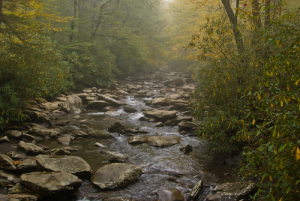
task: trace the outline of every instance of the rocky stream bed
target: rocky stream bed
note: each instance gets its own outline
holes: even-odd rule
[[[50,102],[45,101],[35,102],[25,111],[30,120],[26,126],[14,126],[0,135],[0,200],[17,200],[24,201],[47,200],[83,200],[130,201],[159,200],[163,201],[206,200],[214,201],[221,200],[247,200],[248,195],[255,191],[255,185],[248,183],[239,183],[239,178],[236,172],[238,157],[234,158],[225,154],[215,154],[212,161],[208,161],[205,156],[207,153],[205,141],[193,135],[193,129],[201,124],[194,121],[188,103],[188,99],[197,86],[189,76],[181,73],[171,72],[165,69],[160,69],[155,72],[151,72],[120,80],[110,89],[84,88],[78,89],[76,93],[56,97]]]

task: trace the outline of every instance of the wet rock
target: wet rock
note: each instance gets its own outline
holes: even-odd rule
[[[32,135],[26,134],[23,133],[22,135],[22,139],[33,140],[39,141],[37,140],[40,140],[36,137]]]
[[[86,175],[90,174],[90,170],[91,170],[90,166],[86,161],[79,157],[75,156],[57,156],[41,155],[37,155],[36,158],[37,164],[43,169],[53,172],[64,172],[79,175]]]
[[[13,194],[9,195],[10,201],[35,201],[39,200],[38,196],[26,193],[25,194],[21,193],[23,194]]]
[[[124,128],[125,130],[125,126],[121,123],[117,121],[117,122],[114,123],[109,126],[108,129],[109,132],[121,132]]]
[[[14,130],[9,130],[5,132],[4,131],[3,135],[8,137],[11,138],[18,138],[22,136],[22,133],[20,131]]]
[[[196,201],[198,197],[199,196],[201,191],[202,191],[203,187],[203,181],[201,180],[199,181],[198,181],[196,185],[193,187],[192,191],[189,195],[187,199],[187,201]]]
[[[12,183],[14,183],[14,184],[19,182],[19,178],[18,176],[7,172],[2,170],[0,170],[0,179],[2,179],[8,181]]]
[[[87,137],[88,135],[88,134],[80,130],[76,130],[71,133],[77,137]]]
[[[134,137],[129,137],[127,140],[128,143],[131,144],[140,144],[147,143],[147,141],[148,137],[144,136],[132,136]]]
[[[125,159],[123,158],[119,158],[121,157],[112,156],[114,157],[109,158],[109,162],[112,163],[125,163]]]
[[[102,148],[108,147],[98,142],[94,144],[94,146],[99,147],[104,147]]]
[[[30,117],[30,121],[32,122],[39,123],[48,123],[46,124],[51,125],[51,122],[47,114],[42,112],[37,111],[25,110],[24,113],[25,114],[29,116]]]
[[[90,101],[87,107],[89,109],[96,109],[101,110],[105,108],[106,108],[106,107],[111,105],[110,103],[102,100],[97,100],[93,101]]]
[[[61,133],[65,134],[70,133],[75,133],[78,129],[79,131],[79,127],[72,125],[67,125],[65,126],[61,129]]]
[[[17,148],[18,150],[23,151],[28,155],[33,156],[35,156],[44,152],[44,150],[40,147],[36,145],[35,145],[32,143],[26,143],[22,141],[20,141]]]
[[[36,171],[38,170],[38,165],[37,165],[35,157],[31,157],[33,158],[29,158],[21,161],[17,167],[17,169],[24,173]]]
[[[6,136],[0,138],[0,143],[7,142],[9,142],[9,138]]]
[[[25,153],[22,151],[10,151],[12,152],[7,152],[6,155],[7,155],[13,159],[25,159],[27,157]]]
[[[180,152],[181,151],[185,154],[187,154],[191,152],[192,152],[193,149],[191,145],[188,144],[180,148]]]
[[[123,90],[117,90],[116,93],[118,94],[125,95],[129,95],[129,93]]]
[[[69,145],[69,144],[71,140],[69,137],[60,137],[59,139],[58,137],[58,142],[62,144],[63,145]]]
[[[176,115],[177,111],[173,111],[159,110],[152,110],[150,111],[145,111],[144,114],[146,116],[154,118],[160,120],[165,121],[169,119],[171,119],[175,117],[176,117]]]
[[[119,106],[123,105],[123,103],[119,101],[118,101],[115,99],[105,95],[99,94],[98,93],[98,98],[99,100],[103,100],[110,103],[111,105],[115,106]]]
[[[116,157],[124,159],[128,159],[130,157],[124,154],[119,153],[110,151],[106,151],[102,150],[101,153],[107,155],[114,157]]]
[[[111,189],[111,190],[119,188],[124,187],[138,180],[142,173],[142,169],[138,166],[133,165],[129,164],[117,163],[111,163],[113,164],[106,165],[97,170],[95,174],[91,177],[91,181],[102,189]]]
[[[169,188],[171,189],[164,190],[160,190],[157,192],[158,196],[158,200],[161,201],[183,201],[185,200],[184,197],[178,189],[174,188]]]
[[[165,124],[161,122],[157,122],[156,124],[155,122],[155,127],[163,127],[164,125]]]
[[[167,97],[160,97],[158,98],[154,98],[151,103],[154,105],[161,105],[162,106],[169,105],[169,103],[167,103],[166,98]]]
[[[69,134],[64,134],[60,136],[63,137],[68,137],[71,141],[76,139],[75,138],[73,135]]]
[[[143,87],[140,85],[135,85],[127,84],[127,86],[128,90],[132,91],[133,90],[139,90]]]
[[[50,173],[34,172],[32,173],[28,173],[21,175],[21,185],[28,189],[31,193],[38,194],[42,196],[46,196],[61,195],[73,193],[78,190],[78,189],[81,185],[82,181],[76,176],[69,173],[65,173],[61,172],[57,173]]]
[[[0,188],[9,188],[13,186],[12,183],[6,180],[0,179]],[[0,193],[0,199],[2,201],[2,200],[1,197],[2,198]]]
[[[253,195],[257,190],[258,189],[256,185],[255,184],[247,183],[242,183],[236,182],[238,183],[226,183],[219,185],[218,185],[212,190],[212,194],[208,195],[206,198],[207,201],[216,201],[223,200],[234,201],[238,201],[243,199],[247,200],[249,197],[249,195]]]
[[[46,152],[47,153],[50,155],[54,156],[57,155],[55,156],[67,155],[71,155],[71,152],[65,149],[53,149]]]
[[[187,122],[183,121],[184,122],[180,122],[178,125],[179,129],[179,131],[190,131],[197,126],[196,124],[191,122]]]
[[[81,111],[81,109],[83,105],[82,99],[76,95],[70,95],[66,97],[66,101],[62,103],[62,109],[67,112],[70,113],[80,113]]]
[[[142,121],[148,121],[150,119],[146,117],[140,117],[139,120]]]
[[[53,129],[49,129],[41,125],[37,124],[31,124],[33,127],[29,129],[29,132],[37,135],[45,137],[47,136],[52,137],[56,137],[58,134],[58,132]]]
[[[23,186],[19,183],[16,184],[16,185],[8,190],[8,194],[20,194],[27,193]]]
[[[47,111],[51,111],[49,112],[60,109],[61,108],[60,106],[61,102],[59,101],[55,101],[57,102],[50,102],[42,103],[41,107]]]
[[[16,168],[14,164],[13,165],[13,161],[9,156],[1,154],[0,155],[0,168],[6,170],[15,170]]]
[[[107,132],[96,129],[88,128],[87,130],[89,135],[96,138],[108,139],[109,138],[114,138],[111,134],[107,133]]]
[[[54,124],[57,126],[63,126],[67,124],[69,124],[70,121],[68,120],[57,120],[59,121],[55,121]]]
[[[148,136],[148,141],[147,141],[150,146],[165,147],[174,146],[172,145],[179,144],[181,140],[181,138],[177,136],[150,136],[149,138]]]
[[[127,128],[126,130],[125,128],[125,133],[140,134],[146,134],[150,132],[146,131],[137,129],[131,129]]]
[[[124,109],[125,112],[130,113],[134,113],[138,111],[137,109],[127,106],[125,106]]]

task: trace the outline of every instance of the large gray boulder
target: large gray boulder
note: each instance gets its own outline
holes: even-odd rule
[[[40,147],[32,143],[26,143],[22,141],[20,141],[17,148],[18,150],[23,151],[28,155],[35,156],[39,154],[42,154],[44,152],[43,148]]]
[[[208,195],[206,198],[207,201],[217,201],[222,200],[231,201],[248,200],[249,196],[249,195],[253,195],[257,190],[258,189],[256,185],[252,183],[242,183],[236,182],[238,183],[223,183],[225,184],[218,185],[212,190],[212,194]]]
[[[81,109],[83,105],[82,99],[78,96],[76,95],[70,95],[66,97],[66,101],[62,103],[62,109],[67,112],[70,113],[80,113],[81,111]]]
[[[150,146],[165,147],[174,146],[172,145],[179,144],[181,140],[181,138],[177,136],[150,136],[149,138],[148,136],[148,141],[147,141]]]
[[[34,172],[32,173],[28,173],[21,175],[21,185],[28,189],[31,193],[36,194],[43,196],[47,196],[62,195],[73,193],[78,190],[78,189],[81,185],[82,181],[76,176],[69,173],[60,172],[54,173],[55,172],[47,173],[38,172]]]
[[[96,185],[97,185],[102,189],[111,189],[111,190],[119,188],[124,187],[138,180],[142,173],[142,169],[138,166],[129,164],[117,163],[111,163],[113,164],[106,165],[97,170],[95,174],[91,177],[91,181]]]
[[[5,131],[3,134],[3,135],[8,137],[11,138],[18,138],[22,136],[22,133],[20,131],[14,130],[7,130],[9,131]]]
[[[160,190],[157,192],[158,196],[158,201],[185,201],[184,197],[180,191],[176,188],[169,188],[171,189],[161,190]]]
[[[41,125],[32,123],[32,128],[29,129],[29,131],[30,133],[45,137],[47,136],[52,137],[56,137],[59,133],[53,129],[49,129]]]
[[[123,103],[115,99],[108,96],[102,94],[98,94],[98,98],[99,100],[103,100],[110,103],[111,105],[115,106],[119,106],[123,105]]]
[[[16,168],[14,164],[12,159],[8,156],[6,155],[0,154],[0,167],[1,169],[10,170],[15,170]]]
[[[145,111],[144,114],[145,116],[154,118],[158,120],[165,121],[169,119],[175,118],[176,116],[177,111],[173,111],[159,110],[152,110],[150,111]]]
[[[87,130],[89,135],[93,137],[98,138],[105,139],[114,138],[112,135],[104,131],[96,129],[88,128]]]
[[[79,175],[86,175],[90,174],[91,169],[89,164],[86,161],[79,157],[75,156],[57,156],[43,155],[39,155],[35,157],[38,165],[39,166],[43,169],[54,172],[64,172]]]

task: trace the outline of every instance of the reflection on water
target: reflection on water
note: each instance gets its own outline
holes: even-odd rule
[[[84,181],[76,199],[84,201],[91,200],[98,200],[115,195],[130,195],[151,200],[156,199],[154,192],[160,189],[172,188],[173,187],[177,188],[183,192],[187,192],[192,191],[187,182],[194,184],[200,179],[204,180],[205,184],[216,184],[225,181],[236,181],[236,175],[235,170],[228,166],[220,165],[220,162],[224,161],[228,156],[219,154],[215,156],[213,161],[209,162],[205,157],[206,151],[204,142],[194,136],[184,136],[178,133],[178,126],[168,127],[155,127],[154,123],[150,122],[140,121],[138,119],[143,116],[142,109],[150,109],[145,104],[142,99],[139,99],[129,96],[122,101],[139,111],[130,115],[121,108],[109,112],[109,115],[104,115],[104,112],[86,113],[80,114],[80,119],[74,119],[70,122],[75,125],[79,125],[83,121],[88,122],[90,127],[107,131],[108,126],[117,119],[130,128],[137,128],[148,131],[149,133],[140,135],[176,135],[182,138],[181,144],[166,148],[152,147],[147,144],[131,145],[127,143],[127,136],[121,135],[117,133],[111,133],[116,139],[100,139],[90,138],[79,140],[71,141],[69,146],[78,149],[78,152],[73,152],[72,155],[79,156],[86,160],[94,171],[103,166],[109,163],[107,156],[101,154],[102,149],[118,152],[130,156],[129,163],[141,166],[147,174],[142,175],[138,182],[123,189],[111,191],[101,191],[87,180]],[[53,140],[40,143],[51,148],[59,148],[64,147],[55,140]],[[189,144],[193,147],[193,151],[189,155],[185,155],[179,150],[184,144]],[[72,113],[58,117],[63,119],[67,118],[72,120]],[[106,148],[100,148],[93,145],[98,142],[108,147]],[[184,180],[184,181],[173,182],[179,180]]]

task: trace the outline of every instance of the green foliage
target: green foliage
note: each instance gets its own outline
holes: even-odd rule
[[[242,150],[243,157],[240,172],[245,177],[255,177],[261,180],[260,189],[257,195],[261,195],[262,190],[267,190],[265,198],[271,200],[300,200],[300,182],[299,178],[300,170],[300,138],[299,134],[300,122],[299,116],[300,106],[299,92],[300,72],[300,60],[299,56],[300,48],[300,17],[299,13],[286,14],[278,18],[274,17],[269,27],[258,28],[245,19],[254,17],[243,13],[244,19],[239,21],[239,28],[243,37],[245,51],[243,55],[237,51],[230,23],[225,17],[217,19],[208,19],[206,25],[201,28],[205,31],[205,36],[195,35],[189,46],[198,48],[198,57],[203,63],[198,68],[197,78],[202,82],[199,88],[195,93],[191,103],[195,111],[195,116],[204,123],[197,131],[205,139],[209,139],[210,148],[216,151],[229,151]]]

